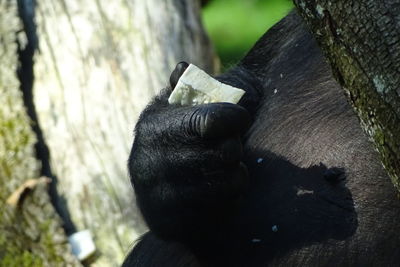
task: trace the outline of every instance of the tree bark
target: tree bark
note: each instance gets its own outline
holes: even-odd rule
[[[31,122],[24,106],[23,98],[17,74],[17,69],[20,64],[18,60],[18,47],[27,44],[26,36],[17,13],[17,1],[0,0],[0,131],[0,266],[79,266],[79,263],[71,253],[69,245],[59,217],[51,204],[47,191],[49,179],[38,179],[40,172],[40,164],[36,157],[35,145],[37,138],[31,127]]]
[[[312,0],[294,0],[295,5],[313,33],[331,65],[334,75],[343,88],[360,119],[362,127],[371,138],[381,156],[381,160],[396,188],[400,191],[400,26],[400,2],[396,0],[352,0],[348,1]]]
[[[183,0],[120,0],[104,2],[98,0],[80,1],[57,0],[53,1],[38,1],[36,12],[40,51],[35,58],[35,102],[46,141],[50,149],[52,168],[58,179],[58,190],[68,204],[69,212],[77,230],[90,229],[101,255],[96,264],[100,266],[119,265],[132,245],[133,240],[146,230],[135,206],[126,166],[133,135],[133,127],[140,112],[154,95],[167,84],[170,73],[178,62],[184,60],[193,63],[210,72],[215,72],[216,62],[212,47],[201,25],[199,1]]]

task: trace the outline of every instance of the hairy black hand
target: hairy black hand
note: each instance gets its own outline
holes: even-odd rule
[[[135,139],[129,160],[129,169],[131,180],[135,190],[138,205],[149,227],[154,233],[163,238],[189,242],[216,231],[221,224],[234,213],[237,204],[246,187],[248,178],[247,169],[241,161],[242,153],[241,137],[250,125],[251,119],[249,112],[243,106],[227,103],[215,103],[190,106],[169,105],[166,99],[170,91],[166,90],[158,97],[143,111],[135,128]],[[171,88],[175,87],[180,77],[188,66],[187,62],[180,62],[172,73],[170,79]]]
[[[129,161],[129,168],[132,182],[136,193],[139,206],[146,221],[151,229],[162,237],[179,239],[193,227],[201,224],[205,227],[213,222],[205,222],[204,218],[217,218],[231,211],[237,200],[244,189],[247,181],[247,169],[241,162],[242,148],[240,137],[250,124],[250,115],[242,106],[226,103],[215,103],[189,107],[167,106],[156,107],[152,106],[143,113],[136,127],[136,135]]]

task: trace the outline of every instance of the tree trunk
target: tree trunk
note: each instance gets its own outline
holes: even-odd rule
[[[132,241],[146,230],[135,206],[126,166],[133,135],[133,127],[140,112],[154,95],[167,84],[170,73],[178,62],[184,60],[193,63],[210,72],[214,72],[216,63],[212,48],[200,22],[200,2],[188,0],[119,0],[106,2],[97,0],[82,1],[74,0],[69,1],[57,0],[53,1],[38,1],[36,12],[40,52],[35,57],[35,101],[44,135],[50,149],[52,168],[58,179],[58,190],[68,204],[69,212],[77,230],[90,229],[101,255],[95,265],[102,266],[115,266],[120,263],[132,245]]]
[[[398,0],[384,0],[380,1],[372,0],[331,1],[327,0],[294,0],[295,4],[316,38],[330,63],[337,81],[342,85],[349,100],[360,118],[362,127],[371,138],[380,154],[382,162],[391,177],[396,188],[400,191],[400,26],[400,4]]]
[[[18,55],[17,51],[19,47],[27,44],[27,40],[17,13],[17,1],[0,0],[0,113],[0,267],[21,266],[76,266],[80,264],[70,252],[70,248],[59,217],[51,204],[47,191],[48,179],[37,179],[40,174],[40,162],[36,159],[35,146],[37,139],[31,127],[31,122],[25,109],[19,81],[17,75],[17,70],[21,64],[18,60]]]

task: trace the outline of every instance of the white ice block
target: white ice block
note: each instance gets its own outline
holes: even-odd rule
[[[183,73],[168,100],[169,104],[194,105],[218,102],[225,102],[237,104],[246,91],[220,82],[210,76],[204,71],[192,64],[191,63]]]
[[[72,253],[81,261],[85,260],[86,259],[95,253],[96,249],[95,245],[90,232],[89,230],[84,230],[75,233],[67,237],[72,248]]]

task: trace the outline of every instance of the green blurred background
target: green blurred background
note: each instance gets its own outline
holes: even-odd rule
[[[268,29],[272,26],[288,13],[293,8],[293,4],[291,0],[211,0],[203,9],[202,15],[205,26],[214,44],[222,64],[222,69],[226,69],[243,57],[246,53],[262,35]]]

